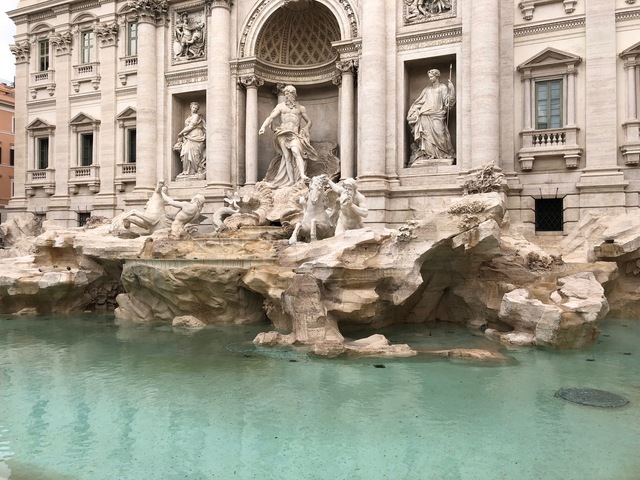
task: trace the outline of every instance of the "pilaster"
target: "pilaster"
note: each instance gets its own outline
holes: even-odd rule
[[[206,3],[209,26],[207,31],[208,53],[207,113],[207,188],[218,190],[222,193],[231,187],[232,155],[232,136],[233,126],[232,109],[233,87],[230,64],[231,8],[233,4],[233,0],[208,0]]]
[[[240,78],[242,83],[246,89],[246,114],[245,153],[245,169],[246,177],[245,184],[250,185],[257,183],[258,179],[258,132],[259,128],[258,109],[258,88],[264,84],[264,80],[256,75],[251,75]]]

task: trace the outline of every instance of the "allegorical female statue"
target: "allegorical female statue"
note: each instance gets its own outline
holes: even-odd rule
[[[195,102],[190,103],[191,114],[186,118],[184,128],[178,133],[178,141],[174,146],[174,150],[179,152],[182,165],[182,171],[177,178],[197,178],[201,179],[205,178],[206,166],[206,128],[205,121],[202,115],[198,113],[199,109],[199,104]]]
[[[449,109],[455,105],[455,90],[450,78],[446,85],[439,82],[440,70],[432,69],[427,72],[431,83],[424,89],[410,108],[407,117],[408,123],[412,130],[413,137],[412,152],[409,163],[411,165],[420,160],[439,159],[453,159],[455,154],[448,127],[448,119]]]

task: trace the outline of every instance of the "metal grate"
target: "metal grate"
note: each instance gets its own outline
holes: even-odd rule
[[[535,199],[535,228],[537,232],[542,231],[563,231],[563,198],[553,198],[551,199]]]
[[[87,222],[91,216],[91,212],[79,212],[78,215],[78,225],[79,227],[83,227]]]

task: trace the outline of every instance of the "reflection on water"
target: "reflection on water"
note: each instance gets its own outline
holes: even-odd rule
[[[110,317],[93,316],[68,318],[0,318],[0,477],[13,480],[86,479],[370,479],[560,479],[637,480],[640,467],[640,323],[605,321],[600,341],[590,351],[557,353],[528,350],[509,352],[518,362],[487,367],[420,356],[402,360],[360,359],[317,359],[296,348],[277,350],[253,347],[251,340],[262,327],[219,327],[184,335],[174,333],[170,328],[116,327]],[[416,326],[389,329],[383,333],[397,342],[408,342],[421,349],[464,346],[486,347],[486,340],[448,324],[428,328]],[[627,407],[611,410],[572,405],[553,395],[560,387],[583,386],[613,391],[632,401]],[[387,368],[372,368],[382,362]]]

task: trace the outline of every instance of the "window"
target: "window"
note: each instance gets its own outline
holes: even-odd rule
[[[80,166],[90,166],[93,162],[93,133],[84,133],[80,135]]]
[[[81,227],[85,225],[91,217],[91,213],[89,212],[79,212],[78,215],[78,226]]]
[[[136,163],[136,128],[128,128],[127,131],[127,159],[126,157],[127,163]]]
[[[50,65],[49,60],[50,59],[49,54],[49,40],[42,40],[38,42],[38,71],[44,71],[49,70]]]
[[[535,199],[535,228],[536,232],[551,231],[563,231],[563,198],[552,198],[550,199]]]
[[[10,162],[9,164],[10,166],[14,166],[15,158],[15,153],[13,145],[10,150]]]
[[[37,139],[36,166],[38,170],[43,170],[48,168],[49,146],[49,137],[41,137]]]
[[[15,116],[12,116],[12,133],[15,133]]]
[[[128,23],[127,42],[127,56],[137,56],[138,34],[138,24],[134,22]]]
[[[2,156],[2,147],[0,147],[0,164],[1,164],[3,159]]]
[[[562,96],[563,88],[561,79],[555,79],[557,80],[541,81],[535,83],[536,93],[536,129],[561,128],[563,125],[562,102]]]
[[[80,42],[81,60],[81,64],[87,64],[92,62],[92,57],[93,41],[92,32],[88,31],[80,32]]]

